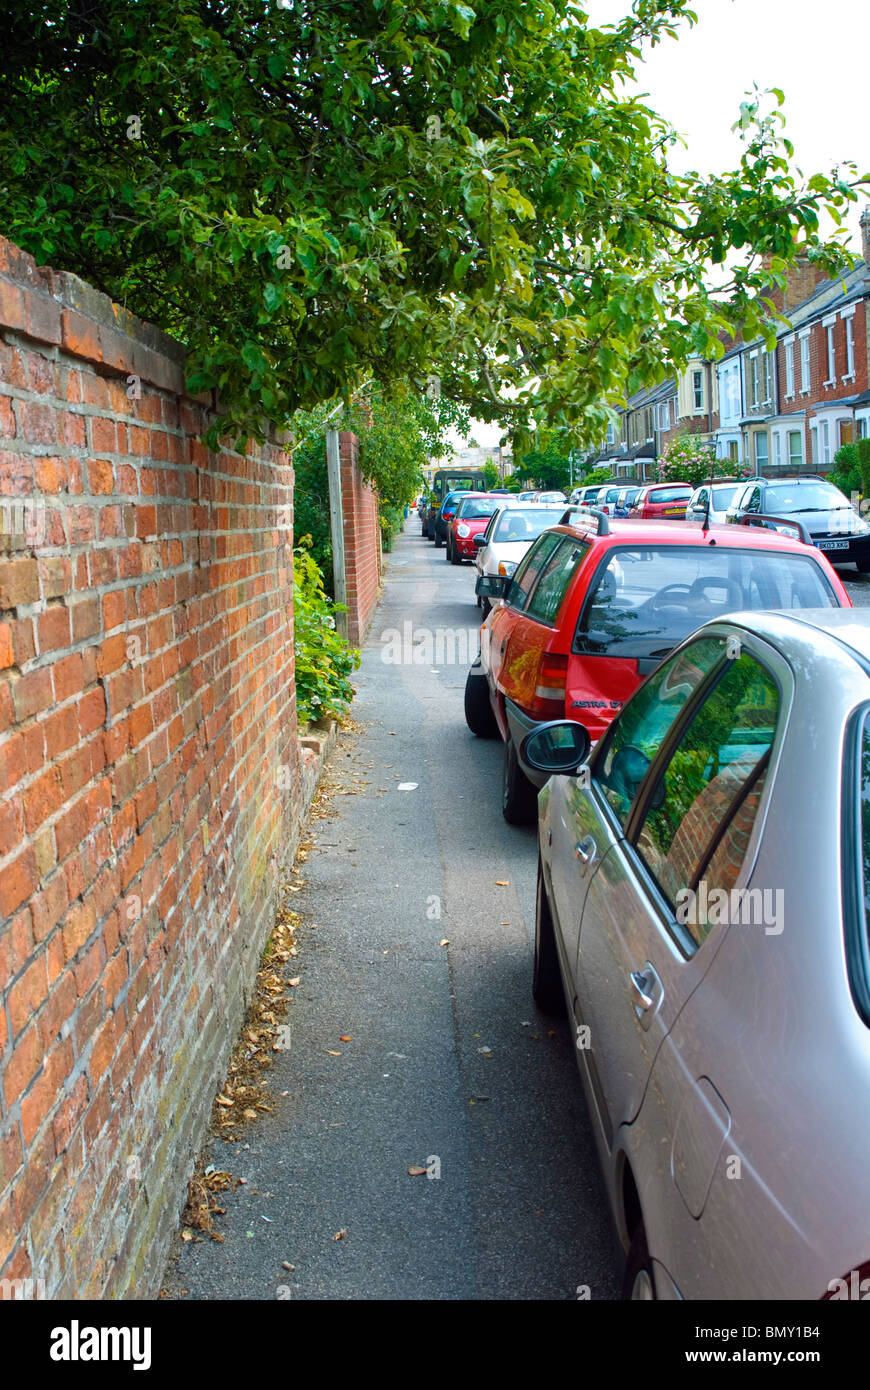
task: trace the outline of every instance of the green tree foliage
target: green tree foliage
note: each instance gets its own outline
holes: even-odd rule
[[[624,87],[647,41],[658,42],[695,18],[685,0],[634,0],[633,13],[615,25],[596,30],[573,0],[416,0],[100,0],[6,0],[0,50],[2,231],[43,261],[73,270],[189,345],[191,390],[218,389],[228,428],[257,435],[267,420],[282,427],[296,410],[357,391],[365,381],[413,381],[421,393],[433,373],[443,394],[522,433],[531,417],[599,439],[612,403],[684,365],[690,354],[721,355],[720,330],[739,324],[749,338],[770,331],[776,316],[765,292],[800,252],[830,272],[846,263],[838,245],[818,240],[820,210],[839,216],[856,195],[853,165],[805,179],[793,166],[778,114],[758,95],[740,109],[744,146],[738,169],[712,178],[667,169],[672,129]]]

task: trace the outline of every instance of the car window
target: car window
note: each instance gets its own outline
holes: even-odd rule
[[[728,662],[692,718],[661,777],[636,840],[636,849],[667,900],[687,929],[690,939],[697,947],[720,916],[722,891],[730,894],[739,874],[759,803],[769,756],[776,732],[781,697],[773,676],[752,656],[745,653]],[[716,909],[710,921],[711,898]]]
[[[687,487],[673,487],[667,488],[656,489],[651,492],[648,498],[649,502],[656,504],[687,500],[691,497],[691,488]]]
[[[744,510],[757,512],[761,512],[761,490],[760,486],[753,486],[745,496],[742,505]]]
[[[843,509],[850,506],[849,500],[839,489],[832,485],[821,482],[796,485],[785,485],[768,488],[766,504],[772,513],[776,515],[803,511]]]
[[[724,638],[702,638],[692,643],[657,669],[638,690],[606,733],[596,757],[596,777],[607,800],[625,829],[636,793],[672,725],[694,692],[725,654],[726,644]]]
[[[572,650],[590,655],[633,658],[665,657],[668,651],[705,622],[742,609],[825,607],[840,606],[822,566],[808,554],[719,546],[670,546],[643,549],[615,548],[609,552],[608,564],[597,574],[581,610]]]
[[[536,538],[548,527],[557,524],[560,514],[556,507],[538,508],[531,506],[524,506],[520,508],[513,508],[503,513],[499,520],[493,539],[496,544],[524,541],[528,542]]]
[[[713,508],[719,510],[725,510],[733,501],[737,492],[737,486],[725,487],[716,486],[713,490]]]
[[[498,499],[464,499],[457,512],[457,519],[469,520],[490,517],[498,505]]]
[[[563,538],[559,533],[549,532],[542,536],[533,544],[516,571],[506,597],[507,602],[514,608],[524,609],[538,576]]]
[[[562,538],[562,542],[552,553],[533,591],[525,610],[529,615],[549,624],[554,623],[568,588],[576,572],[590,548],[590,543]]]

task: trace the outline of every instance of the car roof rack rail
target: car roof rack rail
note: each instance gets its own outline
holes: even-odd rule
[[[809,545],[814,544],[805,524],[793,517],[768,514],[752,513],[745,513],[737,519],[739,524],[746,525],[754,525],[766,523],[777,525],[784,525],[797,530],[799,538],[803,543]]]
[[[567,508],[557,524],[562,525],[574,524],[571,518],[577,515],[583,517],[594,518],[598,524],[598,535],[605,536],[610,534],[610,527],[608,515],[599,509],[576,505]]]

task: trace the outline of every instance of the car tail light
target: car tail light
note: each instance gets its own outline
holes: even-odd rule
[[[557,718],[564,713],[568,670],[568,656],[543,653],[539,669],[532,712],[535,719],[544,719]]]
[[[827,1292],[822,1295],[821,1301],[837,1300],[848,1301],[865,1301],[870,1299],[870,1261],[866,1261],[859,1267],[851,1270],[841,1278],[830,1281]]]

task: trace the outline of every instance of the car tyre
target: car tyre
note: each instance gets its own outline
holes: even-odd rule
[[[509,739],[504,746],[503,771],[502,806],[504,819],[511,825],[531,825],[537,821],[537,789],[528,779],[519,764],[513,742]]]
[[[870,573],[870,562],[856,562],[856,568],[859,574],[865,575]]]
[[[563,990],[551,910],[544,885],[542,863],[539,855],[538,864],[533,975],[532,992],[535,1002],[542,1012],[552,1015],[563,1015],[566,1011],[565,995]]]
[[[622,1296],[624,1301],[656,1301],[653,1267],[647,1244],[645,1229],[641,1218],[634,1232],[626,1260],[623,1284]]]
[[[434,538],[435,544],[436,549],[441,547],[444,543],[444,539],[438,535],[437,525]]]
[[[464,705],[466,723],[471,732],[481,738],[495,738],[499,733],[497,722],[491,706],[488,683],[484,674],[478,673],[473,666],[468,674],[465,690]]]
[[[484,619],[488,616],[492,606],[488,599],[484,597],[480,597],[480,605]]]
[[[462,557],[457,552],[455,542],[449,554],[450,563],[458,567],[462,562]]]

